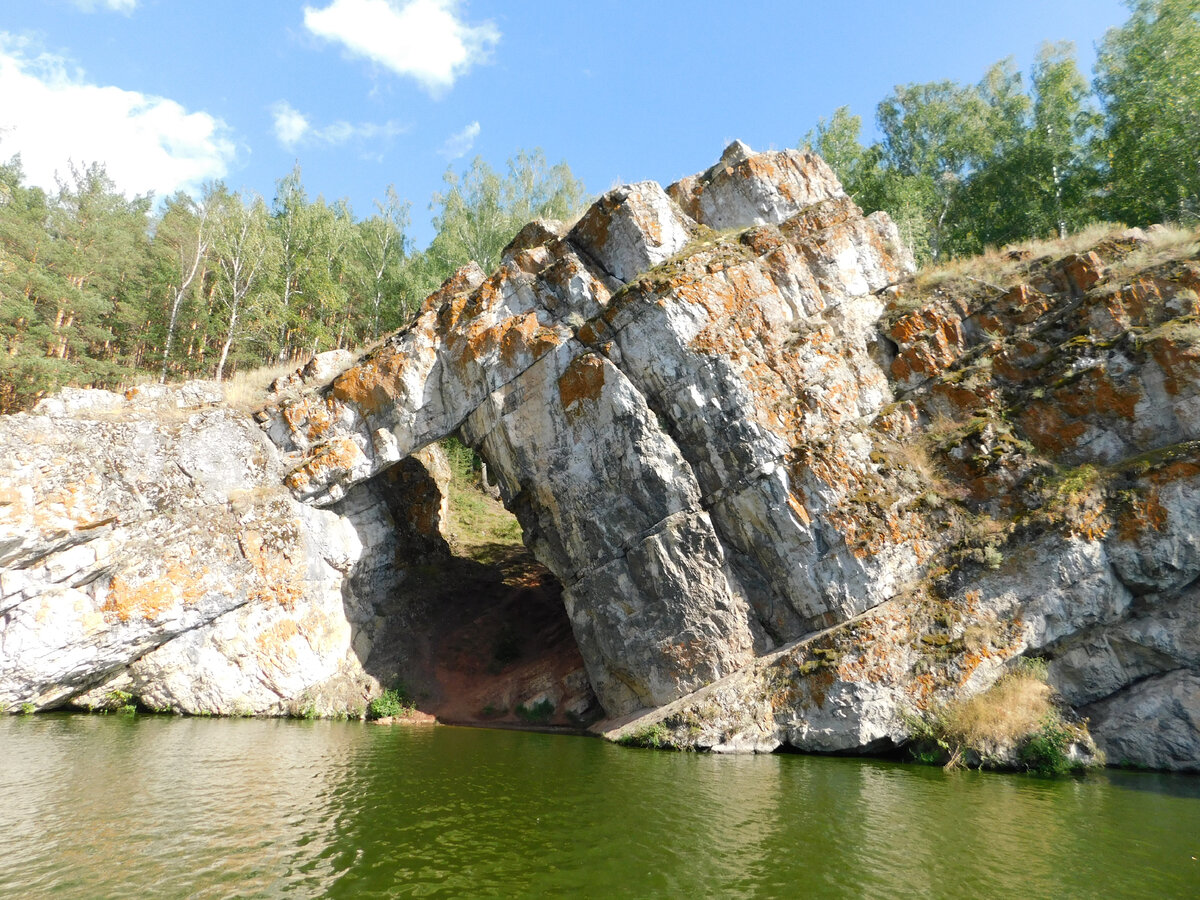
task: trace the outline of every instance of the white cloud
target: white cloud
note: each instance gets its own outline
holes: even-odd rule
[[[474,121],[461,131],[449,137],[445,142],[439,153],[449,159],[457,159],[469,152],[481,131],[481,127],[479,121]]]
[[[139,0],[72,0],[75,6],[86,12],[94,12],[96,8],[128,14],[133,12],[137,7]]]
[[[295,147],[310,129],[310,125],[306,117],[286,101],[280,101],[272,106],[275,136],[285,148]]]
[[[458,0],[335,0],[323,9],[305,6],[303,23],[313,34],[342,44],[352,53],[369,59],[401,75],[413,78],[434,94],[451,87],[456,79],[473,65],[486,59],[488,52],[500,39],[500,32],[491,21],[469,26],[458,17]]]
[[[173,100],[114,87],[88,83],[81,74],[69,72],[65,59],[48,54],[30,55],[28,42],[0,31],[0,142],[0,159],[20,153],[27,182],[53,190],[56,174],[67,177],[70,162],[80,165],[99,161],[120,190],[132,194],[153,191],[161,197],[179,189],[194,190],[205,180],[224,177],[236,151],[225,123],[204,112],[190,112]]]
[[[285,149],[293,149],[300,144],[338,146],[354,141],[364,141],[390,138],[406,132],[408,127],[394,120],[380,123],[367,122],[352,124],[342,119],[320,128],[313,126],[308,117],[285,101],[279,101],[271,107],[276,138]]]

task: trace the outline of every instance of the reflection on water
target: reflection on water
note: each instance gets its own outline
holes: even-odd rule
[[[0,719],[0,896],[126,897],[532,895],[589,896],[1200,897],[1200,779],[1124,773],[1058,781],[799,756],[723,757],[624,750],[590,739],[453,728],[402,729],[348,723],[61,716]]]

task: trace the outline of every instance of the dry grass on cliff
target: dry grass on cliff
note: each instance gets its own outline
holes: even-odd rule
[[[1121,278],[1178,260],[1200,257],[1200,231],[1194,228],[1186,228],[1175,226],[1164,226],[1147,232],[1147,242],[1128,254],[1112,267],[1111,275]]]
[[[943,714],[947,736],[968,747],[1012,746],[1039,730],[1048,718],[1058,714],[1052,702],[1052,689],[1036,671],[1023,669],[1006,675],[987,691],[947,708]]]
[[[1128,229],[1124,224],[1112,222],[1096,222],[1063,238],[1024,241],[1000,248],[990,247],[976,256],[956,258],[922,269],[914,278],[913,285],[919,294],[941,287],[966,283],[977,288],[1005,289],[1020,281],[1034,262],[1048,258],[1056,259],[1087,252]],[[1200,253],[1200,231],[1193,227],[1162,225],[1145,231],[1146,242],[1117,260],[1106,258],[1105,262],[1113,266],[1110,276],[1121,277],[1179,259],[1194,258]]]
[[[221,384],[227,405],[249,412],[266,401],[269,386],[275,379],[294,372],[301,365],[294,362],[288,362],[265,366],[251,370],[236,372]]]
[[[970,282],[983,287],[991,287],[1003,290],[1020,279],[1028,269],[1031,261],[1052,257],[1057,258],[1090,250],[1107,237],[1124,230],[1127,226],[1111,222],[1097,222],[1063,238],[1024,241],[1000,248],[989,247],[976,256],[954,258],[940,264],[928,266],[916,274],[913,284],[919,293],[957,282]]]

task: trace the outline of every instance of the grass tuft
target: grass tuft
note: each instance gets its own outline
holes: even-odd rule
[[[662,721],[626,734],[617,739],[616,743],[622,746],[655,749],[674,749],[670,731]]]
[[[910,751],[917,762],[942,763],[949,769],[974,762],[983,768],[1017,768],[1043,775],[1059,775],[1079,770],[1083,765],[1070,757],[1071,745],[1086,737],[1084,726],[1069,723],[1055,703],[1052,687],[1046,684],[1045,661],[1029,659],[1003,677],[984,693],[931,710],[912,723],[914,741]]]
[[[294,372],[301,365],[294,362],[286,362],[245,371],[238,371],[221,383],[226,403],[232,407],[245,411],[252,411],[266,401],[270,384],[277,378]]]

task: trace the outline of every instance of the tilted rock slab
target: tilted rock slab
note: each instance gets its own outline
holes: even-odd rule
[[[0,436],[0,702],[12,712],[19,706],[120,705],[123,691],[151,707],[180,712],[229,714],[334,713],[361,708],[377,684],[363,671],[375,618],[373,599],[396,588],[397,531],[380,485],[358,487],[334,511],[300,503],[280,484],[285,470],[281,455],[246,414],[225,407],[219,386],[195,382],[180,388],[146,386],[121,393],[69,389],[27,414],[4,417]]]
[[[303,458],[287,477],[295,494],[320,506],[442,435],[457,433],[485,457],[535,554],[562,580],[574,630],[615,738],[661,724],[675,745],[739,751],[791,747],[832,752],[889,748],[908,738],[913,716],[989,687],[1018,654],[1044,655],[1063,699],[1096,716],[1097,738],[1118,760],[1188,769],[1200,758],[1193,702],[1181,700],[1195,673],[1193,582],[1197,579],[1194,451],[1200,386],[1192,346],[1160,335],[1127,351],[1098,350],[1096,344],[1193,314],[1186,271],[1116,287],[1095,251],[1027,266],[1031,280],[1004,293],[976,279],[973,295],[905,306],[911,263],[886,215],[863,216],[819,158],[796,152],[755,154],[738,142],[713,167],[666,190],[645,182],[609,191],[567,232],[533,222],[512,242],[495,274],[465,268],[428,299],[414,324],[333,382],[324,395],[276,409],[266,425],[276,443]],[[1084,465],[1107,467],[1068,511],[1045,472]],[[1115,734],[1139,708],[1170,718],[1121,745]],[[1167,455],[1115,477],[1122,462],[1166,449]],[[943,445],[930,435],[952,424]]]

